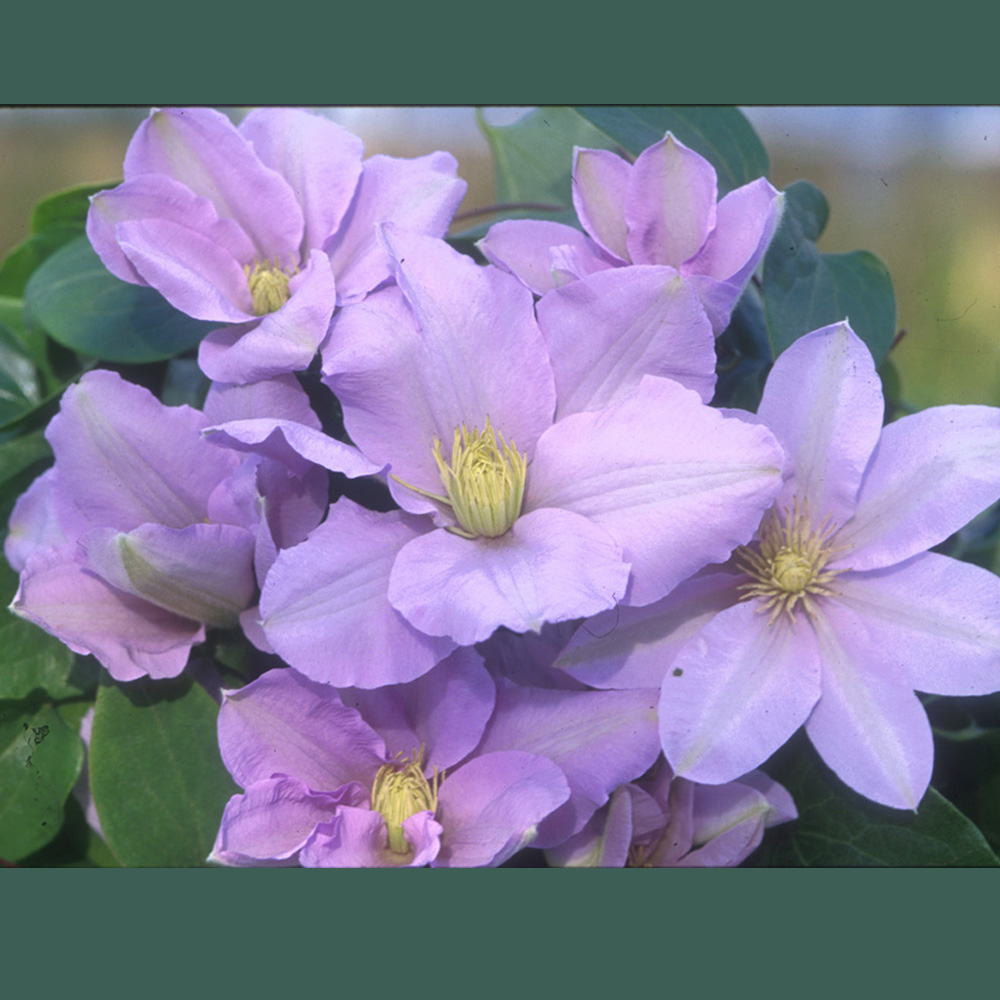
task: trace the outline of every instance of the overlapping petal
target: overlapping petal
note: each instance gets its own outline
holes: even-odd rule
[[[269,571],[261,596],[260,611],[267,640],[286,661],[311,678],[339,686],[375,687],[408,681],[428,671],[454,648],[455,641],[421,632],[391,605],[387,596],[390,570],[400,550],[431,527],[401,512],[383,514],[365,510],[344,497],[331,507],[326,521],[302,544],[281,552]]]
[[[553,425],[538,442],[525,499],[525,511],[552,506],[579,513],[604,528],[621,545],[634,570],[627,603],[646,604],[658,599],[687,577],[710,563],[724,562],[736,546],[749,540],[778,488],[784,455],[766,428],[727,418],[703,404],[696,394],[667,379],[645,376],[635,394],[601,411],[574,414]]]
[[[794,624],[782,618],[769,625],[768,620],[753,603],[740,603],[716,615],[676,656],[664,679],[659,707],[660,734],[665,754],[677,775],[713,785],[734,780],[765,760],[789,738],[807,718],[821,694],[820,655],[808,620],[800,614]]]

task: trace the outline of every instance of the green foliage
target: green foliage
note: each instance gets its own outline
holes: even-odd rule
[[[79,696],[92,690],[96,676],[96,668],[92,660],[80,660],[62,643],[32,623],[17,616],[7,609],[17,587],[17,576],[4,561],[0,559],[0,593],[4,606],[0,612],[0,647],[3,651],[4,664],[0,674],[0,699],[21,699],[40,689],[51,698],[60,699]]]
[[[870,802],[843,785],[819,761],[804,739],[798,738],[781,752],[784,760],[792,760],[787,770],[764,768],[789,788],[799,812],[798,820],[766,832],[764,843],[748,860],[751,866],[823,867],[954,866],[1000,866],[1000,862],[978,828],[933,787],[928,790],[916,812],[892,809]]]
[[[56,341],[79,353],[111,362],[139,363],[163,360],[195,347],[215,325],[192,319],[177,311],[155,290],[126,283],[108,272],[85,236],[79,236],[58,250],[41,264],[28,282],[25,292],[25,307],[30,321],[42,327]]]
[[[36,696],[25,700],[0,700],[0,856],[8,861],[19,861],[40,848],[58,834],[63,824],[64,805],[83,765],[83,747],[79,738],[62,720],[55,708]]]
[[[815,243],[824,228],[828,213],[826,199],[814,186],[804,181],[798,181],[786,188],[783,220],[765,258],[763,274],[763,297],[772,351],[774,358],[798,338],[817,329],[848,318],[855,333],[869,346],[878,366],[886,356],[895,336],[896,310],[891,279],[885,265],[871,253],[863,251],[835,255],[821,253]]]
[[[218,707],[213,699],[187,675],[175,680],[159,681],[144,679],[122,684],[103,678],[98,694],[90,753],[90,788],[108,846],[123,866],[202,866],[212,847],[227,798],[239,791],[220,760],[216,731]]]

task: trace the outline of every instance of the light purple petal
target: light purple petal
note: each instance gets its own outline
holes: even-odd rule
[[[620,551],[606,531],[571,512],[544,508],[520,517],[506,534],[497,538],[468,539],[440,529],[411,541],[399,553],[389,577],[388,600],[411,624],[429,635],[448,635],[461,646],[484,640],[501,624],[517,632],[538,631],[545,622],[556,622],[588,615],[611,606],[625,594],[629,565],[622,560]]]
[[[267,380],[241,385],[213,382],[209,389],[203,409],[207,424],[216,425],[230,421],[269,418],[292,421],[319,430],[322,424],[312,409],[307,395],[293,374],[286,374]]]
[[[937,545],[1000,497],[1000,409],[983,406],[941,406],[902,418],[886,427],[861,486],[854,518],[839,531],[833,543],[847,547],[842,563],[858,570],[889,566]]]
[[[763,771],[755,770],[739,778],[739,783],[755,788],[762,793],[769,802],[770,810],[765,824],[767,828],[786,822],[792,821],[798,817],[798,812],[791,795],[784,786],[770,778]]]
[[[436,152],[413,160],[376,155],[365,161],[354,202],[338,231],[325,247],[337,278],[339,304],[358,300],[392,275],[392,260],[377,235],[381,223],[391,223],[399,230],[434,237],[443,237],[466,190],[466,183],[456,177],[457,163],[450,153]]]
[[[503,677],[522,686],[568,690],[584,690],[586,685],[574,679],[567,673],[553,666],[555,659],[566,645],[576,628],[576,621],[544,625],[539,632],[516,633],[500,628],[489,638],[475,647],[483,654],[485,666],[494,677]]]
[[[407,854],[397,854],[387,847],[388,836],[385,819],[379,812],[359,807],[340,807],[334,821],[319,827],[311,840],[302,851],[300,858],[304,867],[359,867],[370,868],[423,866],[433,859],[439,851],[442,828],[427,809],[403,821],[403,833],[413,850]]]
[[[816,642],[808,619],[800,611],[794,624],[782,617],[769,626],[767,614],[761,614],[755,602],[742,602],[716,615],[679,653],[664,678],[659,709],[660,733],[664,751],[676,774],[697,782],[719,784],[736,779],[762,762],[787,741],[808,716],[820,695],[820,665]]]
[[[696,293],[671,268],[638,266],[610,270],[589,276],[546,294],[537,305],[538,320],[551,356],[557,395],[557,420],[575,412],[600,409],[635,391],[644,374],[667,377],[698,393],[704,403],[710,401],[714,392],[716,359],[712,329]]]
[[[617,154],[604,150],[575,148],[574,155],[572,198],[578,218],[585,229],[603,249],[625,263],[629,262],[625,213],[625,195],[632,166]]]
[[[306,249],[319,248],[335,232],[349,207],[360,177],[364,145],[362,140],[337,124],[319,115],[295,109],[277,108],[261,108],[250,111],[237,130],[253,144],[254,151],[263,163],[281,174],[294,192],[301,208],[305,222],[303,245]]]
[[[555,667],[592,687],[619,689],[659,687],[681,648],[718,613],[733,604],[738,596],[735,586],[743,578],[722,572],[698,576],[678,586],[663,600],[641,607],[619,607],[596,616],[583,623],[555,662]]]
[[[632,820],[633,794],[646,795],[631,785],[623,785],[616,790],[607,805],[597,811],[580,831],[560,844],[546,851],[546,859],[549,865],[555,867],[622,867],[626,865],[633,838],[633,825]]]
[[[218,835],[208,860],[231,866],[278,866],[297,863],[296,855],[319,824],[329,821],[336,811],[341,796],[313,792],[297,778],[279,777],[258,781],[249,786],[244,794],[233,796],[226,805]]]
[[[868,461],[879,439],[884,411],[882,388],[870,352],[845,321],[815,331],[797,340],[779,356],[769,376],[757,414],[773,432],[794,462],[794,475],[786,483],[779,498],[779,506],[792,509],[795,496],[801,505],[808,500],[811,521],[817,526],[828,514],[834,524],[843,524],[854,512],[855,502]]]
[[[232,219],[220,219],[210,201],[197,196],[185,185],[164,174],[141,175],[110,190],[100,192],[92,197],[87,220],[87,235],[105,266],[122,280],[145,285],[145,281],[119,246],[116,232],[117,224],[128,220],[158,219],[174,224],[182,229],[197,233],[238,261],[248,263],[254,260],[254,246],[240,227]]]
[[[736,546],[749,540],[776,493],[784,457],[767,429],[724,417],[718,411],[703,404],[696,394],[667,379],[645,376],[635,394],[601,411],[574,414],[553,425],[539,441],[529,474],[524,510],[553,506],[577,512],[605,528],[622,546],[633,571],[627,603],[639,605],[657,600],[705,565],[724,562]]]
[[[319,430],[296,422],[266,418],[233,421],[204,429],[206,439],[238,451],[262,455],[279,463],[298,476],[305,476],[312,464],[341,473],[351,478],[379,473],[383,467],[369,460],[355,448],[328,436]]]
[[[902,671],[890,660],[881,656],[873,627],[853,609],[829,601],[824,603],[814,627],[822,660],[822,695],[806,725],[807,733],[820,755],[845,783],[873,801],[900,809],[916,809],[929,783],[933,764],[933,746],[930,726],[922,706]]]
[[[460,647],[430,671],[410,683],[391,685],[368,691],[355,688],[343,688],[339,693],[345,705],[358,708],[366,722],[384,738],[390,760],[400,754],[408,757],[424,746],[425,771],[430,775],[435,765],[440,771],[451,767],[471,752],[479,741],[493,710],[495,701],[495,685],[482,664],[482,658],[472,649]]]
[[[78,654],[92,653],[108,670],[116,680],[127,681],[146,675],[156,678],[176,677],[187,663],[191,647],[205,639],[205,629],[200,623],[180,617],[112,587],[86,568],[77,546],[72,543],[66,546],[37,553],[30,558],[22,574],[20,587],[11,605],[11,610],[49,632]]]
[[[9,522],[9,532],[4,543],[4,553],[11,567],[18,573],[23,569],[29,557],[37,551],[65,544],[68,539],[59,523],[52,496],[57,470],[51,468],[35,479],[15,504]]]
[[[220,218],[233,218],[247,234],[261,260],[278,256],[285,262],[290,258],[297,260],[303,233],[302,213],[291,187],[277,172],[265,166],[225,115],[207,108],[155,110],[140,126],[129,145],[124,164],[125,181],[141,174],[165,174],[174,178],[213,203]]]
[[[716,172],[708,161],[678,141],[669,131],[664,139],[643,151],[632,166],[625,198],[625,216],[628,227],[627,243],[630,261],[636,264],[664,264],[677,268],[700,249],[715,225],[717,193]]]
[[[236,258],[228,248],[217,244],[201,234],[168,220],[153,218],[120,223],[114,228],[119,246],[143,281],[157,290],[178,310],[197,319],[214,322],[243,323],[253,318],[253,302],[243,262]]]
[[[1000,579],[980,567],[928,552],[887,570],[844,574],[836,579],[837,601],[848,613],[864,621],[869,629],[869,658],[873,664],[890,663],[898,676],[905,676],[910,687],[927,693],[963,696],[985,694],[1000,690]]]
[[[547,350],[534,318],[532,295],[513,278],[493,268],[481,268],[440,241],[392,232],[392,244],[401,258],[399,281],[413,314],[395,288],[382,292],[337,313],[324,354],[324,375],[343,406],[345,426],[355,444],[375,462],[391,463],[393,474],[417,487],[440,494],[442,486],[432,451],[435,435],[448,454],[457,427],[484,428],[487,416],[495,429],[529,456],[539,435],[551,422],[556,398]],[[423,500],[417,510],[429,509]]]
[[[694,849],[676,862],[679,867],[733,867],[741,862],[761,843],[767,819],[771,810],[770,804],[761,792],[737,782],[714,786],[696,785],[694,789],[693,832]]]
[[[201,441],[200,433],[206,423],[202,414],[186,406],[165,407],[148,390],[124,381],[119,375],[104,370],[86,373],[77,385],[66,389],[59,411],[45,433],[56,455],[59,488],[55,497],[60,519],[67,533],[77,533],[92,526],[113,526],[125,532],[148,521],[179,528],[205,519],[209,494],[240,464],[239,456]]]
[[[179,530],[156,524],[143,525],[127,533],[111,528],[95,528],[82,536],[80,542],[91,568],[114,587],[133,594],[175,614],[208,624],[229,627],[236,625],[239,614],[249,603],[255,588],[253,568],[254,538],[246,529],[230,525],[200,523]]]
[[[333,792],[354,781],[367,788],[386,759],[384,741],[361,718],[357,710],[344,706],[334,689],[310,680],[290,668],[273,669],[239,690],[227,691],[217,720],[221,757],[235,780],[246,789],[258,781],[281,775],[296,777],[315,792]]]
[[[216,381],[239,383],[254,382],[307,368],[326,335],[335,305],[335,284],[328,260],[320,251],[313,250],[306,268],[289,281],[290,297],[281,308],[249,324],[213,331],[204,338],[199,348],[199,365],[204,373]]]
[[[530,689],[499,681],[496,710],[477,753],[484,754],[502,750],[520,750],[546,757],[559,766],[569,783],[572,798],[540,826],[536,846],[544,848],[556,845],[581,829],[596,809],[603,805],[618,786],[639,777],[659,756],[659,742],[656,735],[656,690],[618,691],[566,691]]]
[[[599,246],[578,230],[565,224],[538,220],[506,220],[491,227],[486,236],[476,244],[488,261],[505,271],[514,275],[535,294],[542,295],[559,285],[554,274],[552,253],[555,248],[563,248],[576,259],[575,269],[585,269],[587,273],[612,266],[615,261],[604,254]]]
[[[388,603],[387,588],[390,570],[401,548],[420,536],[424,523],[401,512],[381,513],[365,510],[344,497],[331,507],[326,521],[301,544],[281,552],[269,571],[261,597],[260,610],[267,639],[285,660],[308,677],[341,687],[356,686],[368,688],[409,681],[428,671],[456,646],[452,640],[423,634]]]
[[[785,197],[762,177],[730,192],[718,202],[715,226],[697,255],[686,261],[682,269],[685,275],[701,274],[723,281],[729,281],[744,286],[763,257],[780,220]]]
[[[442,849],[433,867],[469,867],[501,864],[520,849],[533,841],[538,824],[569,797],[569,788],[560,768],[544,757],[516,751],[481,754],[446,776],[440,788],[438,816],[444,829]]]

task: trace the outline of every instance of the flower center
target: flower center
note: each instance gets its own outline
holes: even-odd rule
[[[769,624],[773,624],[784,611],[794,625],[796,607],[800,604],[808,616],[816,613],[812,597],[833,594],[829,586],[841,570],[826,569],[826,564],[839,549],[828,543],[837,528],[829,523],[829,516],[814,530],[811,525],[807,503],[801,510],[796,497],[791,511],[772,508],[763,519],[756,542],[736,549],[737,566],[750,576],[750,581],[739,586],[742,600],[760,598],[759,611],[771,611]]]
[[[277,260],[272,264],[268,258],[263,261],[256,261],[252,270],[249,264],[244,267],[253,301],[254,315],[261,316],[277,311],[285,304],[290,296],[288,288],[290,277],[297,273],[297,269],[287,271],[281,269]]]
[[[514,442],[507,442],[501,433],[494,430],[488,416],[484,428],[469,431],[464,423],[455,430],[450,462],[443,458],[440,439],[434,437],[433,454],[447,496],[438,495],[413,486],[396,477],[397,481],[408,488],[450,506],[458,523],[446,529],[467,538],[501,536],[509,530],[520,515],[526,481],[527,460],[525,454],[518,452]]]
[[[386,822],[389,850],[403,855],[411,850],[404,836],[403,821],[423,810],[437,811],[439,783],[445,775],[439,775],[436,766],[431,782],[423,774],[424,745],[407,758],[401,753],[397,754],[395,762],[382,766],[377,773],[373,783],[371,797],[371,808],[381,813]]]

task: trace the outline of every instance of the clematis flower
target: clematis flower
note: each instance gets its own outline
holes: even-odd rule
[[[46,434],[55,455],[55,466],[36,480],[15,507],[4,552],[21,577],[11,610],[49,631],[77,653],[93,653],[117,680],[176,676],[185,667],[191,647],[205,638],[205,626],[234,627],[256,589],[255,554],[262,572],[279,547],[299,543],[324,513],[326,494],[325,476],[289,474],[264,458],[241,455],[203,440],[201,433],[212,418],[189,407],[165,407],[147,391],[108,371],[93,371],[67,390]],[[291,412],[304,419],[305,394],[293,379],[210,394],[205,407],[216,416],[233,413],[237,396],[245,407],[265,405],[269,412]]]
[[[218,718],[222,759],[245,792],[229,800],[210,860],[229,865],[303,865],[307,867],[478,866],[499,864],[539,836],[541,826],[550,816],[561,830],[577,830],[605,800],[622,775],[638,776],[656,754],[655,692],[551,692],[564,703],[537,706],[497,701],[494,684],[473,650],[459,649],[426,675],[411,683],[369,691],[334,688],[308,680],[292,668],[271,671],[239,691],[227,692]],[[566,703],[571,695],[584,700],[575,706]]]
[[[455,176],[456,161],[444,152],[407,161],[378,155],[362,163],[363,142],[328,119],[301,110],[261,109],[249,113],[237,129],[222,113],[203,108],[154,110],[134,136],[125,155],[123,185],[92,198],[87,234],[106,267],[123,280],[156,288],[174,307],[195,318],[227,324],[202,341],[198,361],[208,377],[221,382],[250,382],[307,367],[326,333],[336,304],[357,300],[389,277],[389,261],[375,238],[377,224],[387,219],[428,234],[443,235],[466,188]]]
[[[387,242],[397,260],[397,284],[339,312],[324,357],[325,380],[339,398],[349,436],[373,462],[390,466],[389,486],[400,507],[412,514],[431,514],[434,526],[398,542],[392,558],[383,560],[387,602],[417,630],[465,645],[484,640],[501,624],[518,633],[589,614],[621,602],[645,603],[656,599],[706,563],[720,561],[751,536],[756,520],[774,497],[784,456],[766,429],[727,418],[673,380],[637,373],[624,362],[605,371],[599,408],[589,410],[579,394],[573,412],[557,420],[556,386],[573,362],[568,352],[551,357],[534,317],[531,294],[508,274],[478,266],[439,241],[386,230]],[[289,601],[268,583],[263,598],[277,614]],[[281,654],[298,667],[295,650],[287,646]]]
[[[572,867],[731,867],[740,864],[761,843],[765,829],[797,818],[793,800],[785,788],[758,770],[723,785],[700,785],[675,776],[663,760],[652,776],[621,786],[578,834],[545,853],[550,865]]]
[[[972,696],[1000,690],[1000,579],[980,568],[930,551],[1000,496],[1000,410],[983,406],[941,406],[902,418],[882,429],[883,395],[870,353],[845,321],[800,338],[778,358],[767,382],[758,417],[773,430],[791,457],[792,470],[751,544],[739,548],[730,564],[690,580],[657,606],[630,610],[619,635],[591,644],[585,635],[576,636],[559,661],[578,679],[608,687],[653,684],[652,673],[661,675],[660,728],[664,752],[678,775],[711,785],[729,782],[764,761],[802,725],[823,759],[847,784],[872,800],[898,808],[916,808],[929,782],[933,763],[932,731],[916,692]]]
[[[724,331],[736,302],[763,257],[780,221],[784,198],[762,177],[717,199],[717,175],[711,163],[667,133],[664,139],[643,151],[632,164],[610,151],[575,148],[572,191],[574,206],[585,233],[559,223],[531,220],[509,220],[495,224],[477,245],[491,262],[513,273],[538,295],[600,271],[632,265],[665,265],[673,268],[698,291],[716,335]]]

